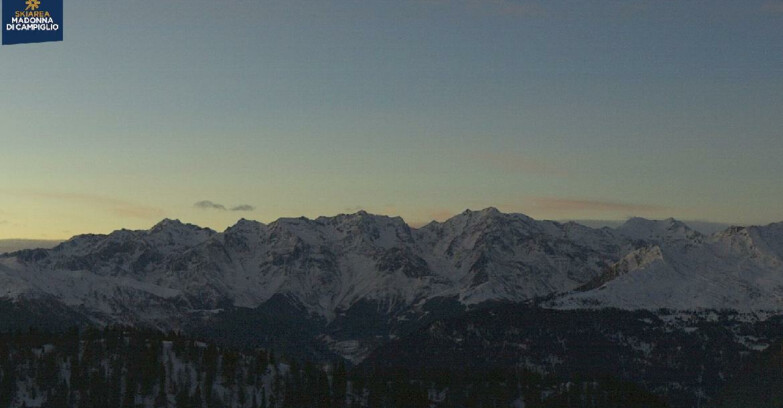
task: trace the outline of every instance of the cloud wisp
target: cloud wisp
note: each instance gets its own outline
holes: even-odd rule
[[[224,206],[225,205],[215,203],[211,201],[207,200],[202,200],[202,201],[195,202],[194,207],[201,209],[211,209],[224,211],[228,209]]]
[[[195,203],[194,207],[201,209],[208,210],[228,211],[243,212],[254,211],[255,207],[251,205],[247,204],[243,204],[235,206],[229,208],[222,204],[216,203],[212,201],[208,200],[203,200]]]

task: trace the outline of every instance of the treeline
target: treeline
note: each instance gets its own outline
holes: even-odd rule
[[[84,408],[89,407],[158,408],[327,408],[507,407],[515,405],[530,408],[664,407],[660,400],[630,383],[619,382],[610,378],[563,381],[521,369],[480,370],[455,367],[449,371],[405,368],[357,368],[349,371],[343,362],[317,363],[287,359],[267,350],[237,351],[173,334],[119,327],[110,327],[105,329],[72,329],[62,333],[29,332],[0,334],[0,407]]]
[[[514,407],[537,408],[661,408],[668,406],[663,400],[632,383],[621,381],[611,377],[572,379],[568,381],[519,368],[510,368],[478,370],[456,366],[451,369],[418,369],[399,366],[363,368],[350,376],[350,383],[357,389],[363,390],[363,406],[389,408],[403,407],[478,408]]]
[[[219,348],[214,345],[170,334],[125,328],[109,328],[102,330],[89,329],[81,331],[74,329],[64,333],[16,333],[0,334],[0,407],[120,407],[124,408],[151,407],[174,407],[178,408],[217,407],[273,408],[292,406],[284,399],[298,391],[294,387],[328,384],[326,371],[299,368],[276,359],[274,353],[263,350],[245,353]],[[311,404],[320,394],[306,393],[313,398],[298,398],[305,404]]]
[[[776,408],[783,407],[783,342],[778,341],[757,356],[733,378],[708,407],[715,408],[742,408],[746,407],[763,408]]]

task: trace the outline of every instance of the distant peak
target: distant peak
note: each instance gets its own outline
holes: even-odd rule
[[[175,227],[185,225],[178,219],[173,219],[165,218],[159,222],[152,227],[151,230],[154,230],[153,231],[171,227]]]
[[[364,210],[358,210],[357,212],[349,214],[340,214],[334,217],[318,217],[321,218],[330,218],[346,220],[362,219],[371,218],[388,218],[388,216],[369,213]]]
[[[674,225],[681,226],[687,226],[685,223],[676,219],[671,217],[661,220],[653,220],[641,217],[630,217],[622,226],[635,226],[647,225],[651,226],[656,225],[670,226]]]
[[[685,223],[674,218],[669,218],[661,220],[651,220],[640,217],[633,217],[617,228],[619,232],[627,236],[637,239],[658,239],[664,237],[693,239],[697,240],[701,239],[702,234],[691,228]]]
[[[663,221],[665,225],[667,225],[671,227],[682,227],[687,229],[691,229],[685,222],[678,220],[674,218],[671,217],[664,220]]]
[[[747,232],[748,227],[744,226],[734,225],[728,226],[725,230],[720,232],[720,235],[732,235],[741,233],[746,234]]]
[[[476,211],[476,210],[467,209],[461,213],[463,214],[461,215],[470,215],[474,214],[481,215],[494,215],[502,213],[496,208],[494,207],[488,207],[481,210]]]
[[[526,223],[535,222],[534,219],[522,213],[505,213],[494,207],[488,207],[478,211],[467,209],[461,213],[450,218],[443,223],[454,222],[459,222],[459,220],[469,220],[469,222],[493,222],[497,220],[520,221]]]
[[[165,218],[159,222],[159,224],[168,223],[178,224],[182,224],[182,223],[179,219],[175,219]]]
[[[196,231],[199,230],[205,230],[210,232],[214,232],[208,228],[203,228],[196,225],[181,222],[179,219],[173,219],[165,218],[150,229],[148,233],[155,233],[164,231],[175,230],[183,230],[183,229]]]
[[[242,230],[253,229],[264,225],[262,223],[254,220],[249,220],[244,218],[240,218],[234,225],[227,228],[227,231]]]

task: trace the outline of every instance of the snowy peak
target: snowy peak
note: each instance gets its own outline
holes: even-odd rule
[[[102,246],[133,241],[148,241],[152,244],[165,244],[172,245],[182,248],[200,243],[216,233],[211,229],[183,223],[178,220],[164,219],[148,230],[132,230],[122,229],[114,231],[106,235],[96,234],[85,234],[75,236],[54,248],[55,252],[88,252]]]
[[[316,222],[334,227],[341,231],[352,230],[353,232],[364,233],[372,232],[375,229],[381,229],[388,228],[398,230],[409,230],[409,227],[405,223],[401,217],[391,217],[383,215],[370,214],[363,210],[353,214],[342,214],[332,217],[317,217]]]
[[[618,258],[618,249],[622,240],[604,231],[549,221],[538,221],[521,214],[505,214],[492,207],[481,211],[466,211],[441,223],[432,223],[416,231],[420,247],[425,249],[434,258],[430,263],[441,266],[448,277],[460,284],[459,298],[465,303],[477,303],[490,299],[520,300],[572,289],[593,279]]]
[[[596,282],[585,286],[583,292],[564,296],[553,304],[565,307],[617,307],[629,309],[654,309],[658,308],[685,309],[720,308],[740,310],[783,310],[783,230],[779,223],[761,227],[731,227],[708,238],[690,233],[685,225],[674,220],[654,221],[635,219],[620,228],[624,235],[638,240],[642,245],[625,256]]]
[[[653,242],[659,244],[674,241],[689,241],[693,243],[700,243],[704,240],[704,236],[699,232],[692,229],[684,223],[673,218],[669,218],[664,220],[651,220],[639,217],[633,217],[615,230],[620,234],[631,239]]]
[[[530,222],[534,220],[522,214],[510,213],[502,213],[497,208],[489,207],[479,211],[467,210],[445,221],[441,224],[462,225],[492,225],[504,221],[515,220],[525,222]]]
[[[755,239],[750,228],[739,226],[732,226],[714,236],[714,241],[725,250],[728,252],[734,252],[750,254],[756,252]]]
[[[233,251],[239,253],[250,254],[260,249],[268,239],[268,228],[265,224],[251,220],[247,220],[243,218],[237,221],[237,223],[229,227],[222,233],[214,235],[206,244],[207,248],[217,252],[211,257],[224,256],[229,251]]]
[[[163,266],[167,259],[177,256],[207,240],[216,233],[208,228],[203,228],[190,224],[184,224],[177,220],[165,219],[148,230],[133,230],[121,229],[105,235],[95,235],[91,234],[75,236],[49,251],[37,254],[37,268],[73,271],[88,271],[100,276],[139,276],[154,272],[159,273],[166,269]],[[29,259],[21,259],[27,263],[31,263]]]
[[[256,232],[261,230],[266,227],[263,223],[252,220],[248,220],[243,218],[238,220],[236,224],[227,228],[225,232],[237,233],[241,233]]]
[[[169,229],[180,229],[186,226],[178,219],[171,219],[165,218],[153,226],[149,231],[152,233]],[[193,226],[197,228],[199,227]]]
[[[204,241],[217,233],[209,228],[204,228],[191,224],[186,224],[176,220],[164,219],[147,231],[147,238],[152,245],[163,245],[180,249],[187,247],[193,246]]]
[[[488,207],[481,210],[473,210],[467,209],[460,215],[471,217],[490,217],[497,216],[503,214],[497,208],[493,207]]]
[[[467,210],[443,222],[434,222],[413,231],[401,218],[361,212],[316,218],[282,218],[268,224],[242,219],[221,233],[167,218],[146,231],[119,230],[107,235],[79,235],[53,249],[17,254],[0,273],[0,280],[23,290],[29,287],[75,304],[93,305],[102,318],[120,313],[142,320],[147,317],[132,310],[132,305],[154,305],[160,317],[195,310],[210,310],[228,305],[255,308],[279,294],[294,300],[312,313],[329,319],[361,302],[374,302],[389,310],[413,310],[431,299],[450,297],[469,305],[491,300],[519,301],[565,293],[581,287],[579,305],[600,304],[628,307],[709,305],[742,304],[747,298],[783,287],[783,224],[731,229],[707,239],[680,221],[633,218],[617,229],[595,229],[574,223],[535,220],[522,214],[506,214],[492,207],[477,211]],[[705,282],[716,282],[711,291],[703,291]],[[757,302],[752,305],[765,306],[778,304]],[[180,303],[165,303],[174,298]]]
[[[321,222],[328,228],[330,233],[335,235],[346,244],[387,249],[401,247],[413,244],[412,229],[399,217],[393,217],[371,214],[363,211],[353,214],[336,216],[331,218],[320,217],[316,220]]]
[[[491,207],[485,210],[477,211],[468,210],[441,223],[431,223],[418,230],[420,240],[428,243],[433,246],[436,252],[451,256],[462,251],[468,251],[485,249],[490,250],[502,250],[508,247],[508,241],[517,237],[528,236],[531,225],[526,224],[527,218],[518,217],[514,214],[502,214],[496,209]]]
[[[304,217],[296,218],[281,218],[269,225],[272,239],[278,239],[282,237],[298,240],[312,246],[322,245],[326,242],[339,242],[343,245],[350,247],[360,247],[366,250],[373,248],[390,248],[413,243],[412,230],[401,218],[370,214],[363,210],[353,214],[342,214],[331,217],[321,217],[311,220]]]
[[[779,264],[783,263],[783,223],[776,223],[765,226],[753,226],[747,227],[733,226],[713,236],[713,241],[724,253],[733,254],[737,256],[746,256],[755,259],[764,260],[773,264]]]

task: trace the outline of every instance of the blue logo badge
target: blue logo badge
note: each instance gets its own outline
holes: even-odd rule
[[[63,0],[2,0],[2,45],[59,41],[63,41]]]

